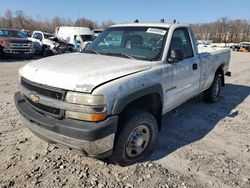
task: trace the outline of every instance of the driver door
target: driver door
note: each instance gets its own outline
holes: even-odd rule
[[[164,105],[167,109],[171,109],[179,105],[195,95],[198,89],[199,85],[200,70],[197,58],[194,53],[189,33],[187,28],[179,28],[174,31],[171,42],[168,55],[170,55],[172,49],[181,49],[184,56],[183,60],[176,62],[168,62],[167,68],[172,70],[167,70],[173,74],[171,74],[173,85],[172,83],[171,88],[166,88],[165,91],[166,102]]]

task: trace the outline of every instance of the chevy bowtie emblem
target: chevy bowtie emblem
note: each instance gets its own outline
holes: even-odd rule
[[[39,101],[39,96],[35,95],[34,93],[30,93],[29,96],[29,97],[34,103],[38,103]]]

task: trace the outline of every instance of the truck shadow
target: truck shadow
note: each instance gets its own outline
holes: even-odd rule
[[[199,140],[206,136],[217,124],[221,120],[226,117],[234,117],[238,115],[238,112],[234,110],[244,99],[250,95],[250,87],[239,85],[231,84],[227,84],[222,90],[221,97],[218,103],[214,104],[207,104],[202,101],[202,94],[188,101],[179,107],[175,110],[170,112],[163,116],[162,123],[162,129],[158,137],[158,141],[152,155],[145,160],[147,161],[152,161],[157,160],[163,158],[169,154],[180,148]]]

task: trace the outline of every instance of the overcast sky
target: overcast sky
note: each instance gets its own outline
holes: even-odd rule
[[[94,0],[96,1],[88,0],[0,0],[0,15],[2,16],[7,9],[14,11],[19,10],[23,10],[26,14],[35,18],[39,16],[43,19],[50,19],[55,16],[59,16],[64,18],[68,18],[74,21],[79,17],[84,17],[92,20],[98,23],[100,23],[105,20],[112,20],[117,23],[126,22],[131,22],[138,18],[141,22],[158,21],[162,18],[171,21],[175,19],[182,23],[194,23],[213,22],[219,18],[227,16],[232,19],[245,19],[250,20],[250,0],[175,0]]]

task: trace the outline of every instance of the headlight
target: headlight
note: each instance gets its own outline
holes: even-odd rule
[[[67,93],[65,101],[69,103],[77,104],[78,105],[85,108],[86,109],[81,112],[70,111],[66,111],[65,115],[69,118],[81,120],[86,121],[91,121],[95,122],[103,120],[107,117],[106,106],[106,102],[104,96],[100,95],[94,95],[81,93],[75,92],[69,92],[71,91],[67,92]]]
[[[4,41],[0,41],[0,46],[7,47],[8,47],[9,43],[10,42]]]
[[[21,67],[18,72],[18,83],[21,83],[21,72],[23,68],[24,67]]]
[[[104,105],[106,104],[105,99],[103,95],[94,95],[81,93],[75,92],[69,92],[71,91],[67,92],[66,98],[66,102],[75,103],[73,104],[90,105]]]

